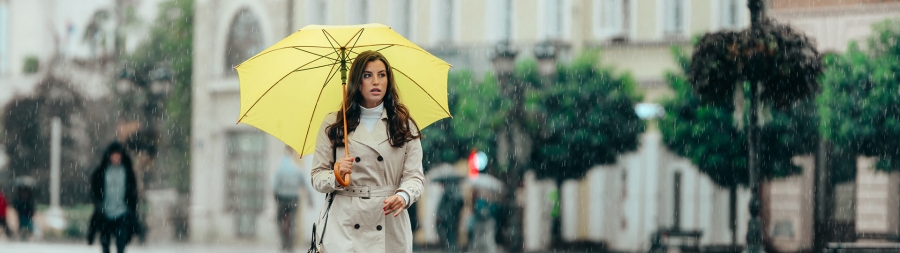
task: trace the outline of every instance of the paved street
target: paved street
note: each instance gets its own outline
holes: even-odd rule
[[[127,248],[126,252],[131,253],[198,253],[205,252],[228,253],[271,253],[278,252],[275,245],[206,245],[171,244],[173,245],[132,245]],[[89,246],[85,244],[65,243],[25,243],[0,240],[0,252],[7,253],[96,253],[101,251],[99,245],[95,245]],[[427,250],[423,251],[415,251],[422,253],[439,253],[444,252],[437,250]],[[298,249],[294,252],[305,252],[305,248]]]
[[[274,253],[278,252],[275,245],[214,245],[201,245],[173,244],[171,245],[147,245],[141,246],[133,245],[128,247],[126,252],[131,253],[202,253],[208,252],[225,253]],[[96,245],[89,246],[84,244],[66,243],[30,243],[12,242],[0,239],[0,252],[7,253],[96,253],[101,251],[100,246]],[[416,250],[416,252],[423,253],[442,253],[446,251],[438,250]],[[296,253],[305,252],[305,248],[295,250]],[[551,252],[563,253],[567,251],[553,251]]]

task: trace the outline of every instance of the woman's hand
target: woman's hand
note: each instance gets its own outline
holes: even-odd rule
[[[343,158],[341,158],[336,164],[335,162],[335,167],[338,168],[340,174],[342,178],[346,175],[351,174],[352,172],[352,168],[353,160],[351,157],[347,156]]]
[[[406,205],[404,198],[400,196],[395,194],[395,195],[389,197],[384,201],[384,205],[383,210],[385,215],[389,215],[390,213],[394,213],[393,217],[397,217]]]

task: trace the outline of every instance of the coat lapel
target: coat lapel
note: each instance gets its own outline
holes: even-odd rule
[[[387,118],[387,112],[383,110],[382,116],[380,121],[376,123],[372,131],[368,131],[361,123],[357,128],[351,135],[351,140],[367,146],[373,149],[373,150],[378,151],[377,147],[383,142],[387,141],[388,137],[386,130]]]

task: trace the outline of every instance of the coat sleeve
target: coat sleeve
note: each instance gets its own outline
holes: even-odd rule
[[[311,182],[315,190],[324,193],[330,193],[338,189],[339,184],[336,181],[333,170],[334,158],[332,157],[337,157],[333,153],[332,145],[326,133],[326,128],[332,123],[333,123],[336,117],[334,113],[333,113],[326,116],[321,125],[316,140],[316,144],[314,154],[313,166],[310,173]]]
[[[402,180],[398,192],[405,192],[410,198],[405,208],[407,208],[417,201],[420,197],[424,187],[424,176],[422,160],[423,158],[423,152],[420,139],[415,139],[404,144],[406,147],[405,160],[403,164]],[[411,127],[416,128],[414,124],[410,123]],[[412,131],[418,136],[418,131]]]

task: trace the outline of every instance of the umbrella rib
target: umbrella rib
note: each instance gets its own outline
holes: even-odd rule
[[[332,60],[336,60],[336,58],[327,57],[326,55],[322,55],[314,53],[313,52],[302,49],[295,47],[293,48],[295,49],[304,52],[314,55],[326,58]],[[330,55],[329,53],[328,55]]]
[[[320,59],[325,58],[324,56],[320,56],[320,57],[301,66],[290,72],[286,74],[271,86],[253,103],[241,117],[238,121],[238,123],[240,123],[242,119],[246,117],[250,110],[252,110],[259,101],[265,96],[277,85],[288,76],[293,73],[314,62]],[[333,67],[332,70],[333,72]]]
[[[302,69],[296,69],[293,71],[291,72],[299,72],[309,70],[325,67],[329,66],[330,65],[336,65],[333,63],[329,63],[331,64],[326,64],[318,66]]]
[[[311,128],[313,118],[315,118],[316,110],[318,106],[322,96],[325,87],[328,83],[337,73],[335,70],[335,68],[337,61],[333,65],[332,63],[332,67],[328,77],[322,86],[316,100],[316,102],[313,109],[312,114],[310,117],[306,132],[307,136],[304,136],[304,140],[301,149],[305,148],[306,144],[307,140],[308,142],[308,134]]]
[[[288,49],[307,48],[328,48],[330,47],[316,46],[288,46],[286,47],[278,48],[267,51],[262,52],[250,58],[238,65],[234,66],[234,68],[236,68],[240,66],[244,63],[249,61],[266,54],[276,51],[284,49]]]
[[[355,48],[356,45],[361,37],[363,32],[364,32],[365,28],[362,28],[353,36],[357,39],[354,41],[352,46],[347,49],[352,52],[352,49]],[[353,38],[350,39],[353,40]],[[349,40],[348,43],[349,45]]]
[[[445,113],[452,118],[452,116],[446,108],[445,108],[428,92],[415,80],[404,73],[400,70],[396,68],[392,67],[393,70],[398,72],[402,75],[407,77],[408,78],[422,90],[436,103],[445,111]]]
[[[422,49],[405,45],[400,44],[382,43],[380,44],[373,44],[356,46],[357,48],[364,47],[384,46],[389,46],[387,45],[393,46],[397,46],[404,47],[419,51],[430,54],[426,51]]]

